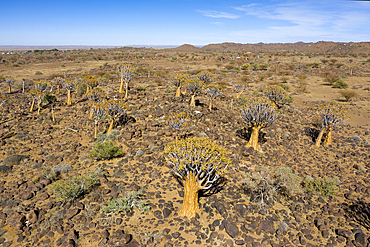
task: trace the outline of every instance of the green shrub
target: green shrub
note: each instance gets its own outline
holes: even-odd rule
[[[56,101],[57,100],[56,96],[48,94],[46,94],[42,100],[42,103],[49,104],[50,104]]]
[[[90,153],[90,157],[96,158],[98,160],[104,159],[104,160],[118,157],[122,156],[123,152],[122,149],[121,149],[114,144],[116,143],[110,140],[102,143],[100,142],[96,143],[94,148]]]
[[[260,91],[256,90],[251,94],[258,95],[260,93],[258,92]]]
[[[81,95],[86,93],[87,89],[87,87],[85,83],[80,83],[79,85],[78,83],[77,89],[77,93]]]
[[[304,188],[306,193],[311,194],[317,194],[328,197],[334,197],[340,190],[341,189],[336,186],[341,183],[340,182],[338,178],[322,178],[318,177],[314,179],[312,177],[308,176],[307,176],[303,182],[304,184]]]
[[[348,88],[348,84],[343,81],[343,80],[340,79],[338,80],[334,83],[332,87],[335,88],[344,89]]]
[[[146,88],[142,86],[138,86],[137,89],[137,91],[146,91],[147,89]]]
[[[285,100],[285,103],[293,103],[294,99],[293,97],[289,95]]]
[[[71,177],[63,181],[57,181],[52,184],[50,188],[51,192],[55,195],[57,200],[62,202],[73,201],[76,199],[99,182],[99,180],[96,175],[88,174],[90,175],[84,176],[80,175]]]
[[[286,84],[280,83],[279,86],[283,88],[286,92],[290,92],[290,87]]]
[[[146,205],[143,201],[141,201],[142,194],[140,191],[130,192],[123,198],[119,198],[107,201],[108,205],[102,208],[101,211],[107,213],[118,213],[122,212],[127,213],[134,209],[139,209],[141,214],[142,213],[146,213],[150,211],[150,207]]]

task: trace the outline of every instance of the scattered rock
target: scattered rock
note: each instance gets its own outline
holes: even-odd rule
[[[231,238],[235,238],[239,233],[239,229],[236,224],[231,222],[227,220],[225,220],[224,219],[223,224],[225,228],[225,230],[227,233]]]
[[[4,159],[3,164],[7,166],[12,167],[18,165],[24,160],[29,158],[29,156],[21,155],[12,155],[8,156],[8,157]]]

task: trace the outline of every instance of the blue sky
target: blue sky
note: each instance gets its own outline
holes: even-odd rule
[[[271,43],[332,41],[341,42],[349,42],[370,41],[370,1],[352,1],[348,0],[336,1],[331,0],[325,1],[292,1],[288,0],[280,1],[240,1],[236,0],[226,1],[216,0],[208,1],[195,0],[133,1],[103,1],[87,0],[41,1],[2,0],[1,6],[0,31],[0,45],[111,45],[115,46],[134,45],[180,45],[184,44],[201,45],[226,42],[245,43]]]

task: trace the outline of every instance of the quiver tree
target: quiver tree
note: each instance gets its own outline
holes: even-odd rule
[[[132,66],[128,64],[124,63],[117,66],[117,72],[119,76],[121,84],[120,83],[119,93],[124,93],[123,87],[124,88],[125,86],[125,98],[128,98],[128,96],[129,82],[131,81],[134,74],[134,70]]]
[[[271,85],[267,87],[263,92],[267,97],[270,100],[275,103],[278,107],[286,101],[287,96],[286,92],[281,86],[275,85]]]
[[[190,106],[195,106],[195,96],[196,96],[202,93],[205,86],[203,82],[198,79],[188,79],[184,84],[185,89],[186,87],[187,94],[188,92],[191,96]]]
[[[173,84],[177,88],[175,96],[177,98],[181,96],[181,87],[188,78],[189,77],[185,74],[180,72],[173,72],[175,73],[171,73],[169,83]]]
[[[88,91],[87,96],[90,102],[97,103],[103,101],[106,97],[106,93],[99,87],[95,87],[92,89]],[[92,113],[91,111],[90,118],[92,118]]]
[[[60,88],[64,85],[65,81],[63,78],[59,77],[55,77],[52,81],[52,86],[55,86],[56,88],[56,94],[60,94]]]
[[[239,99],[242,94],[246,91],[249,85],[248,84],[248,83],[242,81],[238,81],[234,82],[235,81],[231,82],[232,86],[232,91],[236,93],[236,99]]]
[[[35,103],[36,101],[38,108],[38,114],[40,114],[41,106],[42,101],[46,94],[39,89],[32,89],[28,94],[28,96],[32,98],[32,102],[30,110],[30,112],[33,112]]]
[[[88,75],[90,76],[85,76],[83,79],[83,83],[85,83],[87,88],[86,92],[86,96],[90,91],[91,90],[96,87],[99,86],[100,82],[93,76],[92,76]]]
[[[277,107],[274,103],[268,100],[261,98],[254,98],[247,101],[241,110],[241,115],[242,119],[248,126],[252,128],[252,132],[249,140],[246,147],[252,147],[258,151],[258,138],[260,129],[265,128],[269,126],[275,122],[278,117]]]
[[[209,109],[211,112],[212,108],[212,102],[215,97],[216,99],[216,97],[224,94],[224,91],[222,87],[213,85],[207,86],[205,92],[210,101],[209,104]]]
[[[223,148],[215,144],[207,138],[188,138],[168,144],[162,154],[171,168],[175,175],[184,187],[184,196],[183,205],[178,214],[182,217],[186,216],[187,218],[195,217],[196,213],[200,214],[200,210],[198,200],[198,192],[201,190],[207,190],[214,186],[221,177],[230,163],[231,162],[226,156],[226,150]]]
[[[92,116],[94,120],[94,127],[95,125],[94,132],[94,136],[95,140],[97,138],[99,123],[100,120],[106,117],[106,105],[103,103],[99,102],[95,102],[93,105],[91,110]]]
[[[184,129],[188,126],[188,122],[190,121],[190,117],[184,112],[182,113],[181,113],[170,116],[168,122],[169,126],[176,130],[176,141],[177,141],[179,136],[179,132]]]
[[[320,107],[319,112],[320,116],[321,114],[322,120],[322,127],[316,140],[315,145],[316,147],[320,147],[322,137],[324,133],[325,130],[326,132],[326,136],[324,140],[325,145],[330,145],[332,141],[332,130],[334,126],[344,121],[347,117],[347,111],[344,107],[344,106],[338,103],[334,102],[326,102]]]
[[[8,91],[9,95],[11,92],[11,88],[15,81],[13,81],[15,80],[11,78],[7,78],[6,77],[5,82],[8,86]]]
[[[202,71],[197,74],[197,78],[201,81],[206,85],[210,84],[209,83],[214,81],[214,77],[212,73],[207,71]]]
[[[105,102],[105,114],[111,118],[111,122],[109,127],[107,131],[107,134],[111,132],[113,129],[115,121],[121,116],[125,114],[126,114],[126,108],[127,108],[123,101],[119,100],[110,100]]]
[[[74,89],[75,90],[77,83],[79,80],[79,78],[75,78],[75,80],[66,80],[63,85],[63,86],[67,91],[67,105],[72,105],[71,93]]]
[[[37,89],[41,91],[41,92],[45,92],[49,86],[48,82],[41,80],[37,81],[34,81],[34,85],[35,89]]]

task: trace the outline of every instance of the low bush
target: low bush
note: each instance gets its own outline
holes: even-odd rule
[[[134,192],[130,192],[123,198],[119,198],[111,200],[110,199],[107,203],[108,205],[102,208],[101,211],[107,213],[114,213],[114,214],[122,212],[127,213],[134,209],[136,209],[140,210],[140,213],[148,213],[150,210],[150,206],[148,206],[141,200],[142,194],[139,190]]]
[[[339,93],[344,97],[347,102],[348,102],[352,99],[356,97],[357,97],[358,94],[354,91],[350,90],[344,90]]]
[[[102,142],[104,143],[98,142],[96,143],[94,149],[90,152],[89,156],[94,158],[98,160],[106,160],[122,156],[123,152],[120,148],[116,146],[114,141],[108,140],[106,141]]]
[[[51,192],[55,195],[57,200],[62,202],[73,201],[76,199],[99,182],[99,180],[96,175],[90,174],[86,176],[84,176],[80,175],[71,177],[63,181],[57,181],[52,184],[50,188]]]
[[[87,89],[87,85],[85,83],[81,83],[77,85],[77,94],[78,94],[82,95],[86,93]]]
[[[332,87],[335,88],[344,89],[348,88],[348,84],[343,81],[343,80],[340,79],[338,80],[334,83]]]
[[[309,176],[308,176],[303,180],[304,185],[304,189],[306,193],[311,194],[318,194],[322,196],[329,197],[334,197],[340,190],[341,189],[336,186],[341,183],[340,182],[338,178],[324,178],[316,177],[315,179]]]

